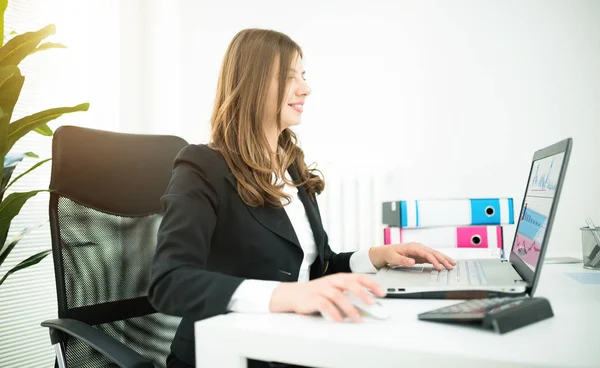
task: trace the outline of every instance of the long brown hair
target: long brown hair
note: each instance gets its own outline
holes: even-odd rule
[[[295,57],[302,57],[302,49],[285,34],[271,30],[257,29],[245,29],[236,34],[229,45],[222,62],[211,121],[211,138],[210,147],[221,152],[238,183],[237,190],[242,200],[249,206],[261,206],[282,207],[281,199],[291,200],[282,190],[284,184],[276,185],[271,178],[274,172],[289,185],[304,186],[312,199],[324,189],[324,180],[315,174],[316,168],[309,169],[304,161],[304,153],[298,145],[295,133],[289,129],[281,130],[281,111],[287,85],[288,70]],[[281,132],[278,139],[278,152],[271,152],[263,127],[264,114],[272,68],[279,58],[279,84],[277,102],[277,129]],[[292,164],[296,167],[301,183],[295,184],[285,179],[284,173]],[[275,155],[279,156],[280,162],[279,168],[273,165]]]

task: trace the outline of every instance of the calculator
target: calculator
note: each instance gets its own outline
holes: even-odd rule
[[[418,320],[454,323],[461,324],[478,325],[483,328],[493,330],[498,333],[504,333],[553,316],[553,313],[549,302],[546,298],[540,297],[505,297],[482,299],[474,299],[455,304],[445,307],[425,312],[418,315]]]

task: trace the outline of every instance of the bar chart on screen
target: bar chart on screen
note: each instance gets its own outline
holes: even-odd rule
[[[536,161],[532,169],[532,175],[529,184],[524,204],[519,218],[517,235],[515,241],[515,250],[522,260],[528,264],[531,268],[535,268],[539,259],[539,255],[546,231],[548,216],[552,207],[559,174],[563,159],[563,154]]]
[[[532,267],[536,266],[547,225],[548,216],[552,205],[552,196],[543,196],[527,195],[525,202],[519,218],[518,231],[516,239],[515,249],[521,258]]]

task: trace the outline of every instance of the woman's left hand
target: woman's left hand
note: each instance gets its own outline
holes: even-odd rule
[[[369,251],[369,257],[375,268],[380,269],[385,266],[389,265],[394,266],[406,266],[411,267],[417,263],[430,263],[438,270],[442,270],[443,267],[449,270],[455,266],[456,262],[449,257],[422,244],[418,243],[405,243],[403,244],[394,244],[372,247]]]

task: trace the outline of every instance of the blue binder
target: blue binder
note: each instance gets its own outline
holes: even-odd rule
[[[514,224],[514,207],[512,198],[469,198],[464,199],[438,199],[416,200],[405,200],[386,202],[382,203],[382,224],[392,227],[414,228],[423,227],[454,226],[483,225],[495,225]]]

